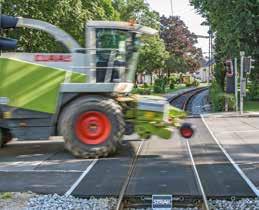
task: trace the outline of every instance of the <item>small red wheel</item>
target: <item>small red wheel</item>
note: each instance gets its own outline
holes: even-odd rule
[[[109,119],[104,113],[96,111],[89,111],[82,114],[78,117],[76,121],[75,128],[76,134],[79,140],[84,144],[97,145],[105,142],[109,136],[112,128],[111,123]]]
[[[193,126],[189,123],[184,123],[180,128],[180,133],[182,137],[187,138],[191,138],[193,136],[194,132]]]

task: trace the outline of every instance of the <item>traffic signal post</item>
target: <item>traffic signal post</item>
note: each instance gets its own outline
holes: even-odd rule
[[[235,83],[235,108],[237,113],[239,109],[238,102],[238,73],[237,69],[238,67],[237,62],[237,58],[234,58],[234,67]]]
[[[246,95],[246,75],[249,75],[254,67],[253,63],[256,61],[250,56],[246,57],[245,56],[245,52],[241,51],[240,54],[241,59],[240,66],[240,113],[242,116],[244,109],[244,98]]]
[[[238,111],[238,77],[237,62],[237,58],[233,59],[227,59],[224,63],[226,74],[226,93],[231,94],[235,94],[235,99],[236,103],[235,106],[235,110]],[[225,105],[225,109],[227,112],[228,108],[228,102],[226,102]]]
[[[247,75],[249,75],[254,68],[254,64],[255,60],[250,56],[245,56],[245,52],[241,51],[243,52],[240,52],[240,97],[238,98],[238,58],[230,59],[226,60],[224,63],[226,74],[226,93],[233,94],[235,94],[235,106],[237,113],[239,110],[241,115],[242,115],[244,111],[244,98],[246,95],[246,89]],[[240,105],[238,99],[239,99],[240,98]]]
[[[245,84],[246,82],[244,78],[244,60],[245,52],[241,51],[240,54],[241,59],[240,66],[240,113],[242,116],[243,112],[243,106],[244,102],[243,101],[245,94]]]

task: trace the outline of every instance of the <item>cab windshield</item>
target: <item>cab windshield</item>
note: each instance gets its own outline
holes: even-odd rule
[[[136,56],[137,51],[139,44],[138,38],[136,34],[128,31],[123,30],[111,29],[96,29],[96,65],[97,69],[96,72],[96,76],[97,82],[116,82],[125,81],[127,77],[129,70],[134,72],[135,69],[132,67],[136,66],[137,61]],[[111,73],[110,77],[107,72]]]

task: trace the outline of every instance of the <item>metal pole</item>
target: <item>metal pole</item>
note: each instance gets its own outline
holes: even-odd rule
[[[207,52],[209,55],[209,64],[210,64],[210,57],[212,57],[212,53],[210,51],[211,47],[212,43],[211,45],[212,41],[211,43],[210,38],[212,39],[212,38],[211,34],[210,36],[211,30],[208,31],[209,36],[201,35],[196,35],[197,38],[200,38],[209,39],[209,52]],[[210,73],[210,65],[209,66],[209,70],[207,71],[206,69],[206,79],[207,83],[209,83]]]
[[[211,51],[210,49],[211,56],[210,56],[213,61],[213,34],[211,33],[210,38],[210,40],[211,44],[210,42]],[[211,67],[211,77],[213,77],[213,64]]]
[[[208,74],[209,72],[208,76],[209,74],[208,79],[208,83],[210,80],[211,66],[210,67],[211,61],[211,54],[210,49],[211,51],[210,42],[210,37],[209,40],[209,70]]]
[[[235,81],[235,102],[236,106],[235,104],[236,112],[238,111],[238,103],[239,105],[238,100],[238,76],[237,71],[238,73],[237,68],[237,58],[234,58],[234,69],[235,73],[234,71]]]
[[[244,62],[243,64],[245,53],[246,52],[241,51],[243,52],[240,52],[241,59],[240,68],[240,113],[242,116],[243,112],[243,98],[244,92],[243,94],[244,89],[243,76],[243,68]]]
[[[170,1],[171,10],[171,14],[173,17],[173,0],[168,0]]]
[[[209,80],[210,82],[212,72],[211,71],[211,67],[212,63],[211,58],[212,60],[212,52],[211,54],[212,50],[212,32],[210,28],[208,32],[209,36]]]

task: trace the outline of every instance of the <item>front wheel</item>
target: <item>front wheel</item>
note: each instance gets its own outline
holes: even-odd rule
[[[64,138],[65,142],[65,147],[75,156],[83,158],[91,158],[104,157],[116,151],[124,133],[125,124],[121,108],[113,99],[99,96],[85,96],[75,100],[66,107],[64,109],[61,114],[58,127],[61,134]]]

